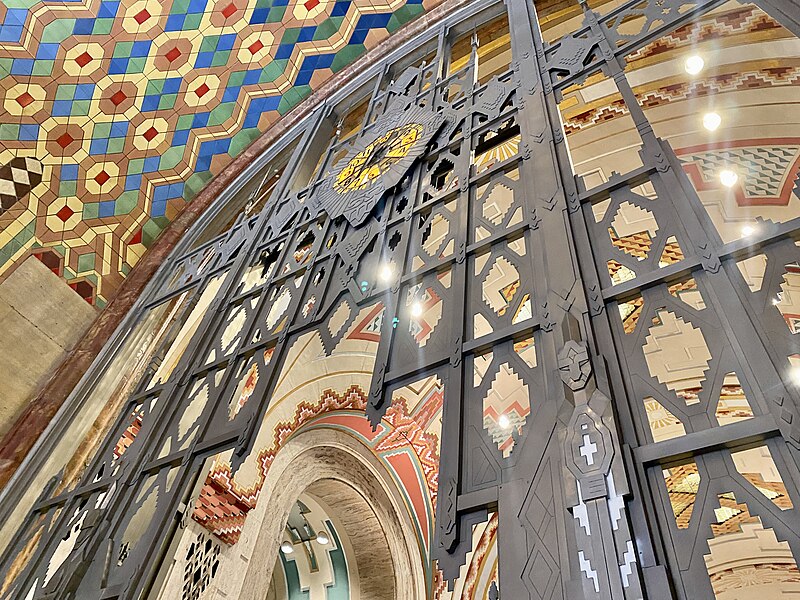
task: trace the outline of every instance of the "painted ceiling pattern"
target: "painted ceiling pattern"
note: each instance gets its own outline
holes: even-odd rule
[[[67,0],[46,3],[35,0],[0,0],[0,278],[31,254],[35,255],[91,303],[103,307],[153,241],[205,184],[273,124],[329,78],[406,23],[437,4],[439,0]]]

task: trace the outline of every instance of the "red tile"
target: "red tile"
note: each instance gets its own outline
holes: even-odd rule
[[[119,90],[112,95],[110,99],[112,103],[116,106],[118,106],[127,99],[127,95],[123,91]]]
[[[200,98],[209,92],[210,88],[209,87],[206,83],[202,83],[195,91],[195,95],[196,94],[198,98]]]
[[[102,186],[103,185],[110,179],[110,176],[103,170],[101,170],[94,178],[94,179],[98,185]]]
[[[237,10],[235,5],[232,2],[226,6],[222,11],[222,14],[226,19],[231,17],[236,11]]]
[[[146,131],[144,132],[143,137],[149,142],[153,140],[159,132],[153,127],[151,127]]]
[[[62,222],[66,222],[74,213],[74,212],[70,207],[66,205],[60,209],[56,214],[62,221]]]
[[[303,4],[307,10],[311,10],[316,7],[320,4],[320,0],[305,0],[307,1]]]
[[[167,52],[165,56],[167,60],[171,62],[175,60],[179,57],[181,56],[181,52],[177,47],[173,47],[170,51]]]
[[[264,47],[264,45],[260,40],[256,40],[255,42],[251,44],[248,48],[252,55],[254,55]]]
[[[149,19],[152,15],[145,9],[143,9],[133,17],[136,22],[140,25]]]
[[[26,91],[16,98],[17,103],[24,108],[31,104],[35,99]]]
[[[141,244],[142,242],[142,231],[143,230],[139,229],[130,240],[129,245],[137,244]]]
[[[67,131],[60,136],[56,140],[59,145],[64,149],[72,143],[74,139]]]
[[[87,53],[89,52],[85,52],[75,58],[75,62],[82,68],[85,67],[88,63],[92,61],[92,57]]]

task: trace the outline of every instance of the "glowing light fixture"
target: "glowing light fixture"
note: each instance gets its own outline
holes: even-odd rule
[[[792,382],[796,385],[800,386],[800,367],[794,365],[789,372],[789,376]]]
[[[736,184],[738,180],[738,175],[733,171],[729,169],[724,170],[720,171],[719,176],[721,183],[725,186],[730,188]]]
[[[327,545],[330,541],[327,535],[323,532],[319,532],[316,537],[316,541],[321,545]]]
[[[499,416],[498,423],[502,429],[508,429],[511,425],[510,419],[509,418],[506,414],[502,414]]]
[[[380,271],[380,276],[381,280],[385,282],[391,282],[394,276],[394,271],[391,264],[388,263],[383,265]]]
[[[751,226],[743,226],[741,230],[742,235],[746,237],[751,235],[755,232],[755,228]]]
[[[286,555],[292,554],[294,551],[293,545],[291,542],[287,541],[283,541],[281,544],[280,548],[282,552]]]
[[[721,122],[721,118],[719,114],[715,112],[708,112],[703,117],[703,127],[709,131],[714,131],[720,126]]]
[[[703,68],[705,64],[703,58],[698,55],[692,55],[686,59],[684,67],[687,73],[691,75],[697,75]]]
[[[423,313],[423,308],[421,303],[417,301],[412,304],[411,309],[411,315],[416,318],[420,317]]]

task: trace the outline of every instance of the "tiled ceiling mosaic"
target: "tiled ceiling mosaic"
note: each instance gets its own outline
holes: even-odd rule
[[[89,302],[102,308],[156,237],[205,184],[266,129],[337,72],[407,22],[431,8],[440,0],[94,0],[43,3],[35,0],[0,0],[0,278],[33,253]]]

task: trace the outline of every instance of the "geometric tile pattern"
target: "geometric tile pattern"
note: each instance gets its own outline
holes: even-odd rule
[[[731,148],[688,154],[681,157],[682,162],[696,162],[706,181],[715,180],[720,169],[730,166],[737,170],[743,180],[743,185],[747,198],[774,198],[780,195],[790,168],[797,160],[800,153],[800,146],[788,145],[790,146],[772,146]]]
[[[105,0],[77,0],[45,3],[37,0],[0,0],[0,219],[0,277],[6,276],[29,255],[58,254],[61,276],[75,289],[82,289],[88,301],[103,307],[152,242],[204,185],[265,130],[337,72],[406,23],[437,4],[439,0]],[[20,159],[36,159],[42,167],[27,183],[18,182]]]

